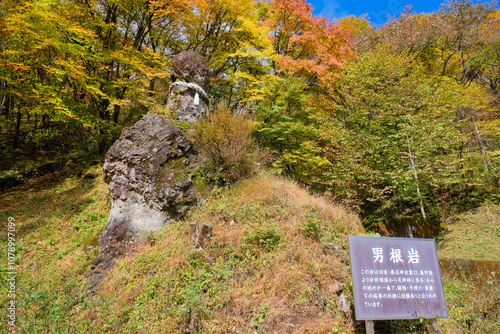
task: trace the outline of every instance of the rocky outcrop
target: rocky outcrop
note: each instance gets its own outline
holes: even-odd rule
[[[200,86],[206,91],[208,87],[209,83],[210,73],[207,65],[205,60],[202,56],[195,52],[191,51],[182,51],[173,58],[172,66],[174,74],[177,78],[186,82],[190,82],[195,83]]]
[[[108,186],[112,200],[112,204],[108,221],[99,238],[100,255],[93,263],[93,273],[98,273],[109,267],[115,258],[125,253],[139,236],[159,230],[173,219],[181,219],[195,205],[200,201],[203,188],[203,183],[198,173],[202,160],[195,150],[191,140],[180,126],[173,124],[171,120],[155,114],[148,114],[134,125],[124,129],[120,137],[112,146],[106,156],[103,168],[104,179]]]
[[[107,269],[111,266],[116,258],[127,253],[133,246],[140,236],[146,236],[157,231],[171,221],[183,218],[189,210],[199,202],[203,194],[203,182],[198,173],[203,164],[203,158],[195,151],[192,141],[183,128],[164,117],[149,113],[132,126],[124,129],[119,139],[115,142],[107,153],[103,167],[104,179],[108,186],[112,200],[108,221],[99,238],[99,256],[93,261],[89,276],[89,290],[95,290]],[[203,116],[209,104],[209,98],[206,92],[209,82],[209,72],[206,62],[200,55],[190,51],[179,53],[173,60],[174,72],[171,95],[168,102],[169,108],[176,114],[179,121],[193,123]]]
[[[175,111],[179,121],[184,122],[193,123],[203,116],[209,106],[209,98],[207,94],[210,76],[209,70],[205,60],[198,54],[192,51],[183,51],[174,57],[172,65],[174,73],[173,78],[174,82],[171,85],[171,93],[167,104],[170,110]]]

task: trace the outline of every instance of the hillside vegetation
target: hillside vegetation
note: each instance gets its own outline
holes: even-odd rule
[[[266,173],[262,173],[229,189],[215,190],[203,205],[193,211],[187,220],[209,221],[213,223],[214,236],[201,252],[192,250],[189,243],[189,223],[180,222],[169,225],[157,235],[146,235],[143,242],[128,256],[119,260],[95,294],[88,293],[86,275],[91,262],[97,255],[97,236],[105,224],[109,206],[106,187],[101,177],[93,181],[72,177],[41,180],[2,195],[2,219],[15,216],[19,233],[18,323],[23,332],[91,332],[97,329],[107,332],[135,332],[141,329],[149,333],[195,331],[219,333],[244,332],[300,332],[313,331],[328,332],[335,328],[339,331],[351,331],[354,327],[350,307],[345,314],[339,304],[340,295],[352,302],[349,280],[347,237],[363,229],[357,216],[321,197],[312,196],[294,183]],[[2,286],[2,299],[6,296]]]
[[[124,127],[133,123],[149,112],[167,115],[176,114],[167,104],[174,81],[172,59],[183,50],[194,51],[206,59],[211,78],[207,93],[213,106],[221,104],[237,114],[253,114],[255,125],[251,130],[259,146],[267,151],[273,169],[316,191],[328,194],[358,210],[368,228],[386,220],[431,219],[439,223],[452,214],[476,208],[486,201],[498,203],[500,196],[500,134],[499,130],[500,62],[500,12],[493,2],[474,2],[470,0],[449,0],[433,13],[417,13],[407,10],[380,27],[374,27],[366,16],[341,18],[332,21],[312,14],[312,6],[303,0],[242,1],[226,0],[162,0],[158,1],[106,0],[87,1],[27,0],[23,1],[3,0],[0,5],[0,145],[7,159],[1,165],[1,175],[12,176],[30,169],[20,161],[21,157],[32,156],[42,165],[46,159],[39,159],[45,150],[58,151],[64,161],[68,155],[84,152],[96,155],[105,153]]]
[[[108,192],[101,176],[93,181],[69,174],[59,176],[50,174],[0,196],[0,218],[15,217],[18,230],[18,332],[43,333],[69,332],[178,333],[192,332],[215,333],[334,333],[363,331],[362,323],[354,321],[348,251],[347,236],[364,233],[360,219],[354,214],[322,197],[311,195],[292,181],[266,173],[260,173],[229,188],[215,188],[205,203],[192,211],[186,221],[173,223],[157,234],[144,235],[143,241],[127,256],[120,259],[95,292],[91,292],[87,276],[92,261],[98,255],[97,238],[106,221],[109,208]],[[443,267],[443,276],[451,319],[439,320],[447,333],[460,333],[464,331],[493,332],[498,325],[499,284],[495,273],[465,270],[454,267]],[[208,221],[213,223],[213,237],[203,250],[193,251],[190,246],[189,221]],[[428,322],[410,321],[376,322],[377,332],[428,332]],[[470,233],[460,232],[468,247],[479,246],[480,239],[467,237]],[[450,254],[445,240],[440,248],[441,259]],[[499,210],[491,205],[479,211],[491,215]],[[5,302],[7,285],[2,284],[0,293],[2,306]],[[495,235],[489,235],[493,243],[498,244],[498,223]],[[1,243],[2,253],[6,246],[6,239],[2,234]],[[101,173],[99,165],[86,171]],[[2,308],[1,319],[4,327],[6,310]],[[456,222],[469,223],[466,216]]]
[[[494,1],[447,0],[433,13],[416,13],[408,9],[382,26],[373,26],[367,16],[350,16],[333,20],[313,15],[311,6],[303,0],[148,0],[1,0],[0,13],[0,228],[15,218],[17,279],[17,333],[107,332],[112,333],[335,333],[364,331],[362,324],[354,320],[346,236],[362,233],[374,235],[378,227],[394,236],[415,225],[419,234],[428,228],[438,245],[451,318],[438,320],[447,333],[495,333],[500,326],[498,263],[500,255],[500,11]],[[174,56],[185,50],[194,51],[206,60],[210,75],[208,116],[193,125],[181,124],[196,144],[193,148],[208,158],[200,173],[208,197],[181,222],[172,222],[158,234],[147,233],[135,249],[118,261],[99,286],[93,286],[86,276],[99,251],[96,243],[109,215],[111,198],[101,175],[104,155],[123,130],[150,112],[174,118],[167,102],[176,79],[171,63]],[[377,321],[377,333],[421,333],[430,331],[428,321]],[[189,222],[213,223],[213,238],[199,250],[190,249]],[[7,262],[1,262],[0,301],[4,306],[8,301]],[[0,233],[0,254],[3,260],[10,241],[4,229]],[[7,310],[0,309],[0,332],[5,329]]]
[[[439,254],[441,257],[489,261],[498,261],[500,258],[500,248],[497,243],[500,237],[500,210],[500,206],[493,204],[487,204],[469,212],[463,213],[454,217],[449,219],[449,224],[440,241],[440,250]]]

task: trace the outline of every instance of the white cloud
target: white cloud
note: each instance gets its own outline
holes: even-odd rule
[[[321,0],[316,2],[315,0],[316,4],[312,6],[315,8],[314,14],[327,18],[331,21],[339,18],[344,17],[350,14],[347,10],[342,10],[340,6],[337,1],[327,0],[325,1]]]

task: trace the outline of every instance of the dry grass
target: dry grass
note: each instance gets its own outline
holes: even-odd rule
[[[312,196],[292,182],[264,174],[242,182],[232,189],[215,196],[191,214],[190,219],[201,221],[212,221],[214,228],[214,235],[208,247],[201,251],[190,251],[188,224],[181,223],[168,226],[155,242],[154,246],[143,244],[132,254],[120,261],[103,285],[100,293],[105,299],[114,300],[112,310],[122,319],[120,324],[132,332],[142,325],[150,333],[163,333],[166,325],[172,333],[196,331],[207,333],[326,333],[341,331],[352,331],[354,327],[351,310],[345,314],[338,307],[338,299],[341,292],[351,299],[348,273],[347,234],[357,234],[359,219],[354,215],[320,197]],[[246,235],[252,234],[259,229],[273,229],[282,237],[274,250],[268,251],[245,239]],[[323,239],[317,240],[304,236],[300,229],[310,217],[320,221],[326,231]]]
[[[208,117],[201,119],[193,125],[194,131],[194,137],[197,149],[208,157],[204,167],[204,177],[214,183],[219,184],[224,184],[231,183],[249,176],[255,172],[258,156],[258,152],[251,136],[253,129],[253,122],[248,117],[241,115],[233,115],[230,109],[222,105],[216,105],[211,111]]]
[[[169,225],[160,234],[141,244],[131,253],[118,261],[96,294],[88,294],[86,274],[98,250],[84,251],[85,246],[95,244],[109,212],[107,189],[101,177],[91,181],[76,177],[46,176],[34,182],[0,195],[0,215],[3,221],[9,216],[16,217],[19,239],[18,331],[44,333],[62,332],[83,333],[98,332],[109,333],[322,333],[360,332],[351,309],[344,313],[338,305],[339,297],[342,293],[352,302],[346,236],[360,232],[360,219],[355,215],[322,197],[312,195],[292,182],[266,173],[261,173],[228,189],[218,190],[202,205],[191,212],[188,221],[213,222],[214,236],[202,251],[190,250],[189,223],[179,222]],[[443,272],[451,319],[439,322],[452,334],[470,330],[489,330],[498,325],[498,281],[488,276],[486,285],[480,280],[452,276]],[[478,217],[492,228],[499,226],[489,218],[494,209],[482,210],[470,217]],[[5,303],[5,285],[1,285],[0,302]],[[4,250],[5,240],[2,236],[0,245]],[[89,171],[99,172],[99,167],[95,167]]]

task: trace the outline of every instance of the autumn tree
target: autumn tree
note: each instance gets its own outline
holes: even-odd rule
[[[273,44],[278,57],[273,63],[273,68],[277,76],[293,76],[302,78],[309,87],[317,87],[334,99],[336,85],[344,67],[355,57],[355,51],[348,32],[339,25],[330,22],[324,17],[312,16],[312,6],[303,0],[274,0],[263,5],[262,21],[269,27]]]
[[[252,100],[258,99],[262,96],[261,87],[266,80],[269,73],[268,61],[273,57],[273,49],[268,37],[268,29],[258,22],[258,9],[253,0],[238,1],[230,0],[222,0],[210,1],[198,0],[192,2],[190,9],[177,16],[177,23],[179,30],[172,36],[163,35],[164,41],[164,49],[160,53],[168,58],[183,50],[192,50],[202,55],[207,61],[212,71],[211,94],[216,101],[222,101],[231,107],[242,106]]]
[[[354,44],[358,52],[360,51],[362,52],[366,50],[370,47],[370,43],[371,37],[374,33],[374,29],[369,20],[367,13],[358,17],[351,15],[337,19],[337,26],[347,33]]]
[[[437,12],[415,14],[409,6],[399,17],[392,19],[371,35],[372,47],[382,45],[396,53],[408,55],[421,64],[425,65],[427,70],[434,75],[446,75],[467,83],[478,78],[484,53],[482,51],[496,41],[495,32],[498,24],[495,12],[494,2],[474,2],[470,0],[451,0],[445,2]]]
[[[277,56],[272,59],[272,72],[276,77],[264,85],[265,98],[257,108],[258,136],[260,143],[274,154],[274,167],[280,172],[294,177],[303,183],[318,189],[326,185],[324,170],[330,163],[321,153],[320,124],[327,121],[329,116],[328,111],[338,98],[337,90],[339,81],[347,64],[355,58],[355,50],[350,38],[350,32],[338,25],[330,22],[325,18],[312,15],[312,7],[304,1],[276,0],[262,4],[261,20],[270,30],[270,37]]]
[[[463,136],[467,139],[460,149],[468,158],[482,163],[481,171],[497,170],[496,152],[498,148],[498,138],[499,134],[497,125],[499,120],[497,96],[498,96],[498,72],[500,58],[498,57],[499,25],[499,15],[494,2],[474,2],[467,0],[446,1],[437,12],[416,14],[408,10],[379,29],[371,35],[372,49],[381,44],[387,51],[407,57],[410,62],[424,66],[427,75],[439,77],[447,77],[462,85],[456,88],[458,93],[462,95],[461,103],[454,105],[455,116]]]
[[[142,46],[141,38],[137,37],[140,31],[133,31],[136,24],[131,20],[121,20],[120,10],[127,12],[116,3],[72,1],[65,3],[49,0],[18,2],[5,18],[3,27],[8,37],[1,58],[5,65],[3,69],[8,83],[10,98],[17,100],[16,108],[21,113],[40,115],[44,127],[48,127],[49,122],[61,122],[91,128],[95,127],[101,132],[102,124],[119,121],[120,108],[127,103],[126,93],[137,89],[144,90],[144,81],[161,66],[161,60],[148,49]],[[127,22],[129,27],[119,26],[123,22]],[[35,117],[35,132],[39,125]]]
[[[425,75],[424,67],[412,63],[402,56],[388,54],[381,49],[370,54],[366,54],[357,64],[350,68],[342,83],[342,91],[344,95],[344,104],[338,106],[335,121],[330,125],[329,142],[325,154],[331,162],[332,183],[331,191],[338,196],[353,200],[360,200],[359,204],[369,218],[374,220],[387,215],[397,218],[420,216],[426,218],[439,214],[441,195],[450,193],[461,198],[461,191],[474,184],[475,179],[465,172],[470,165],[456,158],[458,147],[465,142],[460,132],[460,124],[456,122],[453,108],[460,100],[457,90],[459,86],[450,79]]]

